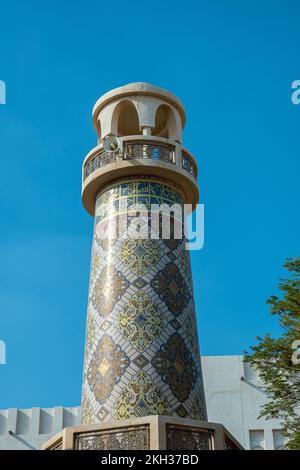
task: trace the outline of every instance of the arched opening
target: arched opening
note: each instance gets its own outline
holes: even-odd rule
[[[160,106],[159,106],[156,112],[155,123],[155,127],[152,131],[152,135],[161,137],[165,138],[169,138],[169,129],[168,125],[169,115],[169,109],[166,105],[162,105]]]
[[[138,135],[142,134],[139,128],[139,120],[136,108],[135,107],[132,102],[128,101],[124,101],[119,104],[118,114],[117,121],[118,119],[117,132],[117,136]]]
[[[96,129],[98,138],[98,142],[102,141],[101,140],[101,122],[99,116],[98,117],[96,123]]]
[[[153,135],[174,140],[178,140],[179,138],[175,115],[173,110],[167,105],[162,105],[158,107],[156,112],[155,123],[155,127],[152,132],[152,136]]]

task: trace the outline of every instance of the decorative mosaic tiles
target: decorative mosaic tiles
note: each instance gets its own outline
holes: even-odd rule
[[[124,241],[124,242],[120,251],[119,256],[124,265],[128,266],[133,272],[139,276],[143,276],[145,274],[150,270],[152,266],[156,264],[159,258],[160,254],[160,250],[158,245],[155,240],[147,239],[128,239]]]
[[[121,312],[116,325],[117,328],[121,333],[124,338],[128,340],[135,349],[140,352],[144,352],[149,346],[155,338],[159,336],[164,323],[164,318],[157,305],[153,303],[149,295],[142,291],[135,293]]]
[[[182,195],[169,184],[162,184],[153,180],[141,180],[135,179],[125,183],[121,183],[113,185],[100,193],[96,201],[95,213],[97,222],[102,221],[107,218],[121,213],[127,209],[127,205],[130,206],[138,204],[142,204],[148,209],[150,209],[152,204],[166,204],[170,206],[174,204],[184,205],[184,201]]]
[[[96,309],[100,315],[105,316],[110,314],[115,304],[126,290],[129,284],[128,280],[125,277],[122,273],[118,271],[112,266],[107,266],[103,268],[103,269],[94,287],[91,298],[93,305]]]
[[[118,382],[125,371],[129,364],[129,360],[125,353],[110,337],[105,335],[101,339],[98,344],[97,348],[93,355],[92,359],[90,363],[87,375],[87,379],[92,391],[93,391],[96,399],[99,403],[104,403],[111,393],[114,387]]]
[[[167,402],[162,393],[161,390],[153,385],[151,378],[148,374],[141,370],[140,370],[134,378],[130,382],[127,387],[122,390],[120,398],[116,403],[115,409],[113,413],[115,419],[126,419],[132,417],[132,415],[139,417],[150,415],[168,415],[169,413]]]
[[[171,312],[176,316],[180,315],[190,300],[190,294],[189,289],[184,279],[175,262],[170,262],[152,279],[151,284],[155,291],[166,304]]]
[[[84,423],[101,422],[157,414],[202,419],[206,419],[206,414],[192,287],[189,254],[184,248],[185,240],[149,240],[124,238],[121,231],[119,238],[112,240],[99,240],[96,229],[100,223],[109,233],[112,217],[117,217],[123,209],[120,203],[125,197],[130,197],[133,203],[142,203],[148,206],[153,203],[184,203],[181,194],[168,184],[144,178],[146,180],[130,180],[112,185],[99,194],[97,201],[91,268],[86,342],[82,406]]]
[[[166,344],[162,345],[160,350],[156,354],[152,361],[153,365],[164,381],[168,384],[174,395],[181,402],[185,402],[188,398],[195,384],[197,377],[197,370],[191,353],[190,352],[181,336],[176,332],[174,335],[170,336]]]

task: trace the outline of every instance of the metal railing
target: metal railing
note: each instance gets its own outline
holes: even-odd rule
[[[124,157],[126,160],[135,159],[148,159],[164,161],[175,165],[175,148],[170,145],[158,145],[150,143],[130,142],[125,142],[125,148]]]
[[[119,152],[107,152],[103,150],[102,150],[87,162],[84,168],[84,179],[85,179],[92,173],[99,168],[103,167],[111,163],[116,162],[117,158],[117,154],[119,154]]]
[[[84,180],[96,170],[119,160],[131,160],[138,159],[136,160],[146,159],[166,162],[173,165],[176,165],[175,150],[175,146],[166,144],[147,143],[142,141],[125,141],[124,144],[123,152],[119,149],[113,152],[108,152],[102,149],[91,158],[87,162],[84,167]],[[183,150],[182,155],[182,168],[193,176],[197,176],[196,166],[190,157]]]
[[[182,168],[186,171],[190,173],[192,175],[196,177],[197,175],[196,167],[190,157],[184,152],[182,152]]]

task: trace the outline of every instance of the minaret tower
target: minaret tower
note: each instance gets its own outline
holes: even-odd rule
[[[98,137],[98,145],[84,159],[82,197],[84,208],[95,218],[89,293],[82,403],[83,424],[96,423],[152,415],[163,415],[206,420],[206,412],[199,352],[189,252],[185,248],[185,239],[149,239],[122,237],[122,233],[108,241],[111,222],[119,218],[123,199],[127,198],[129,212],[131,204],[143,204],[150,210],[151,204],[181,205],[190,204],[194,205],[198,202],[197,167],[194,158],[182,145],[182,129],[185,123],[185,112],[179,99],[165,90],[146,83],[133,83],[108,92],[97,101],[93,111],[93,121]],[[99,227],[107,237],[99,236]]]
[[[190,259],[186,240],[179,231],[184,226],[183,207],[188,204],[191,212],[199,201],[196,159],[182,146],[182,130],[185,124],[185,111],[177,97],[165,90],[146,83],[132,83],[106,93],[97,102],[93,111],[93,122],[98,138],[98,145],[89,152],[83,163],[82,180],[82,199],[84,207],[94,219],[94,227],[88,305],[82,395],[82,425],[66,428],[43,445],[43,449],[110,450],[203,450],[236,449],[241,447],[222,425],[208,422],[207,418],[197,331]]]

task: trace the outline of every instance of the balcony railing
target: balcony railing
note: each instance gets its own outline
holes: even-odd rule
[[[84,180],[92,173],[96,170],[119,160],[131,160],[138,159],[136,160],[146,159],[166,162],[173,165],[176,165],[175,146],[166,144],[147,143],[138,141],[137,142],[129,141],[124,142],[123,152],[118,149],[113,152],[106,152],[103,148],[85,163],[84,170]],[[191,158],[187,154],[186,152],[182,152],[182,168],[192,175],[196,177],[197,174],[195,165]]]
[[[99,168],[103,167],[111,163],[116,162],[117,158],[117,154],[120,152],[107,152],[102,149],[99,153],[95,155],[92,159],[87,162],[84,168],[84,179],[85,179],[92,173]]]
[[[182,168],[187,171],[191,174],[196,177],[197,175],[196,168],[194,163],[191,159],[186,153],[187,152],[182,152]]]
[[[129,142],[125,142],[125,154],[124,158],[127,160],[132,159],[148,159],[164,161],[175,165],[175,147],[168,145],[158,145],[147,143]]]

